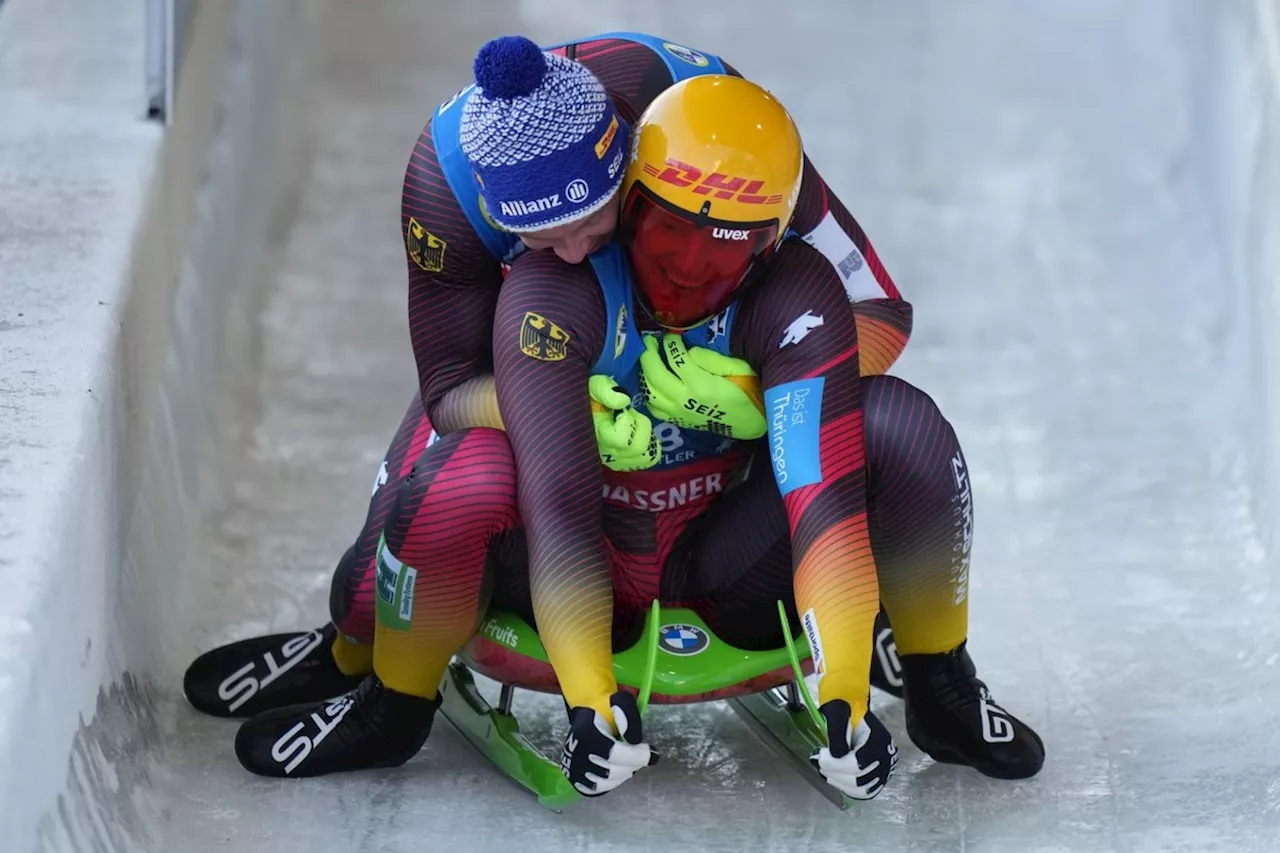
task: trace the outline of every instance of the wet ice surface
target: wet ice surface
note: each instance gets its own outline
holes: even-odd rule
[[[397,206],[403,163],[425,114],[466,80],[472,52],[488,36],[519,30],[545,42],[616,28],[648,29],[717,52],[779,94],[797,116],[814,161],[860,219],[917,312],[914,339],[896,372],[930,392],[955,425],[968,455],[976,498],[971,652],[998,699],[1044,735],[1049,759],[1039,778],[1011,784],[931,762],[908,742],[897,702],[882,710],[904,753],[898,776],[880,799],[842,815],[786,767],[722,705],[653,709],[647,731],[664,761],[609,797],[558,816],[543,811],[479,759],[441,717],[425,750],[403,769],[282,783],[244,774],[229,749],[235,726],[181,709],[171,822],[175,850],[545,850],[1187,851],[1276,849],[1280,835],[1280,737],[1273,701],[1280,691],[1273,582],[1249,527],[1244,450],[1231,422],[1240,410],[1238,323],[1229,289],[1202,196],[1205,156],[1192,110],[1193,72],[1214,4],[1135,2],[804,3],[786,7],[761,2],[620,4],[533,0],[428,16],[416,3],[384,1],[332,6],[317,70],[309,171],[262,316],[261,419],[238,470],[241,502],[224,520],[226,573],[195,631],[203,647],[248,634],[323,622],[331,566],[358,529],[376,465],[412,391]],[[555,699],[524,696],[516,701],[536,739],[554,742],[563,715]]]

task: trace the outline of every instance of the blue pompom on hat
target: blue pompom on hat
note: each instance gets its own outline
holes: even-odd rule
[[[535,43],[521,36],[505,36],[487,42],[478,52],[473,66],[476,87],[462,109],[460,144],[478,179],[488,214],[498,225],[512,232],[541,230],[583,219],[606,205],[622,182],[630,128],[617,112],[604,87],[586,67],[566,58],[542,51]]]

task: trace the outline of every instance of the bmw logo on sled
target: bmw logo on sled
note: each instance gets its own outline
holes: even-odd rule
[[[684,624],[667,624],[660,629],[660,648],[670,654],[682,656],[694,655],[706,649],[710,642],[709,635],[694,625]]]

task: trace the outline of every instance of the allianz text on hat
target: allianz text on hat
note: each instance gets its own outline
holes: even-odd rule
[[[502,36],[483,45],[472,65],[477,86],[465,104],[460,127],[460,144],[476,174],[488,214],[501,228],[518,233],[552,228],[585,218],[605,206],[622,182],[630,128],[617,112],[602,84],[582,64],[541,50],[534,42],[519,36]]]

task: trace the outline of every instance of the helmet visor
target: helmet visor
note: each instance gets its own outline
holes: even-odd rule
[[[755,261],[771,253],[777,241],[778,225],[776,220],[748,223],[721,221],[679,210],[646,191],[642,184],[636,182],[626,202],[622,219],[626,226],[632,263],[638,285],[658,321],[672,329],[688,328],[714,315],[726,307]]]

